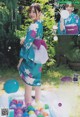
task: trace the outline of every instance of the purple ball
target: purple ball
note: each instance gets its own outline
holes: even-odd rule
[[[35,110],[35,114],[38,115],[40,114],[40,111],[39,110]]]
[[[61,107],[62,105],[62,103],[58,103],[58,106]]]

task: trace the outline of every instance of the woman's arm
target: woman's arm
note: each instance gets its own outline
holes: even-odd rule
[[[61,31],[65,30],[64,19],[61,18],[60,21],[60,29]]]
[[[22,37],[20,41],[20,43],[22,46],[24,42],[26,37]]]
[[[19,62],[17,66],[18,70],[23,60],[23,58],[20,58]]]

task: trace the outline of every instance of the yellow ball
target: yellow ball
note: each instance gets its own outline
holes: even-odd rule
[[[32,114],[34,114],[34,111],[29,111],[30,116]]]

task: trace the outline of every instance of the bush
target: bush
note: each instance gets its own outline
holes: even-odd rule
[[[71,42],[70,43],[71,47],[70,45],[70,49],[66,54],[67,59],[72,62],[80,62],[80,36],[75,36],[74,40]]]

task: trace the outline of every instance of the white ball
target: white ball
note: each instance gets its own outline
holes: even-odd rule
[[[53,39],[55,40],[53,41],[55,41],[59,40],[58,39],[57,35],[56,37],[55,35]]]
[[[58,28],[55,24],[53,27],[53,30],[57,30]]]
[[[8,49],[11,49],[11,46],[9,46]]]
[[[62,10],[60,14],[61,16],[61,18],[66,19],[69,17],[69,12],[66,10]]]

